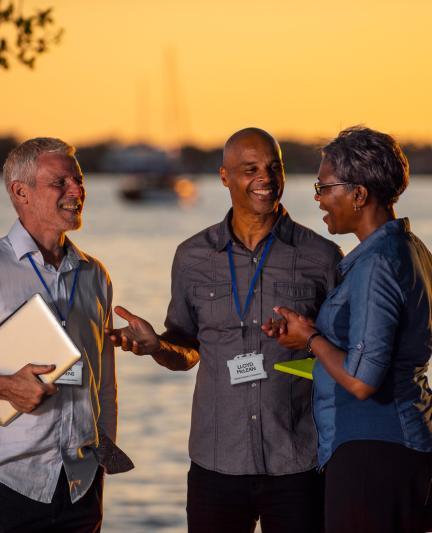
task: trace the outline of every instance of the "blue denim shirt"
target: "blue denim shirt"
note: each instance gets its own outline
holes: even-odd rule
[[[318,361],[314,370],[314,415],[319,435],[319,464],[323,467],[338,446],[347,441],[366,439],[395,442],[420,451],[432,451],[432,394],[426,375],[427,368],[432,349],[432,255],[421,241],[411,233],[408,219],[396,219],[383,225],[359,245],[340,262],[339,268],[343,278],[342,283],[330,292],[320,310],[316,324],[319,331],[331,342],[347,353],[345,367],[349,374],[369,385],[378,388],[377,392],[364,401],[357,399],[335,382]]]

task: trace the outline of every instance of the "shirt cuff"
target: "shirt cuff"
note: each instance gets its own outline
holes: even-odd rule
[[[389,367],[381,365],[367,357],[364,353],[364,343],[360,342],[354,347],[356,348],[350,350],[344,363],[345,370],[352,376],[370,386],[376,388],[377,388],[382,384]]]

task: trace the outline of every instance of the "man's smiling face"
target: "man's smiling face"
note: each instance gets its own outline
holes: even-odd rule
[[[229,188],[234,209],[250,214],[257,215],[268,214],[277,210],[283,192],[285,176],[279,147],[275,141],[256,133],[251,133],[236,140],[226,151],[224,155],[224,164],[220,171],[222,181],[225,186]]]
[[[81,217],[85,196],[82,172],[75,158],[64,154],[47,152],[40,155],[37,161],[37,170],[34,184],[27,187],[28,202],[23,214],[32,228],[37,227],[48,232],[61,233],[80,228],[82,221]]]

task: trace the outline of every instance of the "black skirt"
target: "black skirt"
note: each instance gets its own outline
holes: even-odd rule
[[[326,467],[325,512],[326,533],[423,533],[432,531],[432,453],[419,452],[398,444],[382,441],[360,440],[346,443],[337,448]]]

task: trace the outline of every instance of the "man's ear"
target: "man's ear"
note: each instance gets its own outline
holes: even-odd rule
[[[228,187],[228,181],[227,172],[225,167],[221,166],[219,169],[219,174],[222,182],[225,187]]]
[[[14,203],[14,204],[18,204],[22,205],[28,203],[28,189],[29,185],[20,181],[16,180],[11,182],[9,189],[10,190],[10,194]]]

